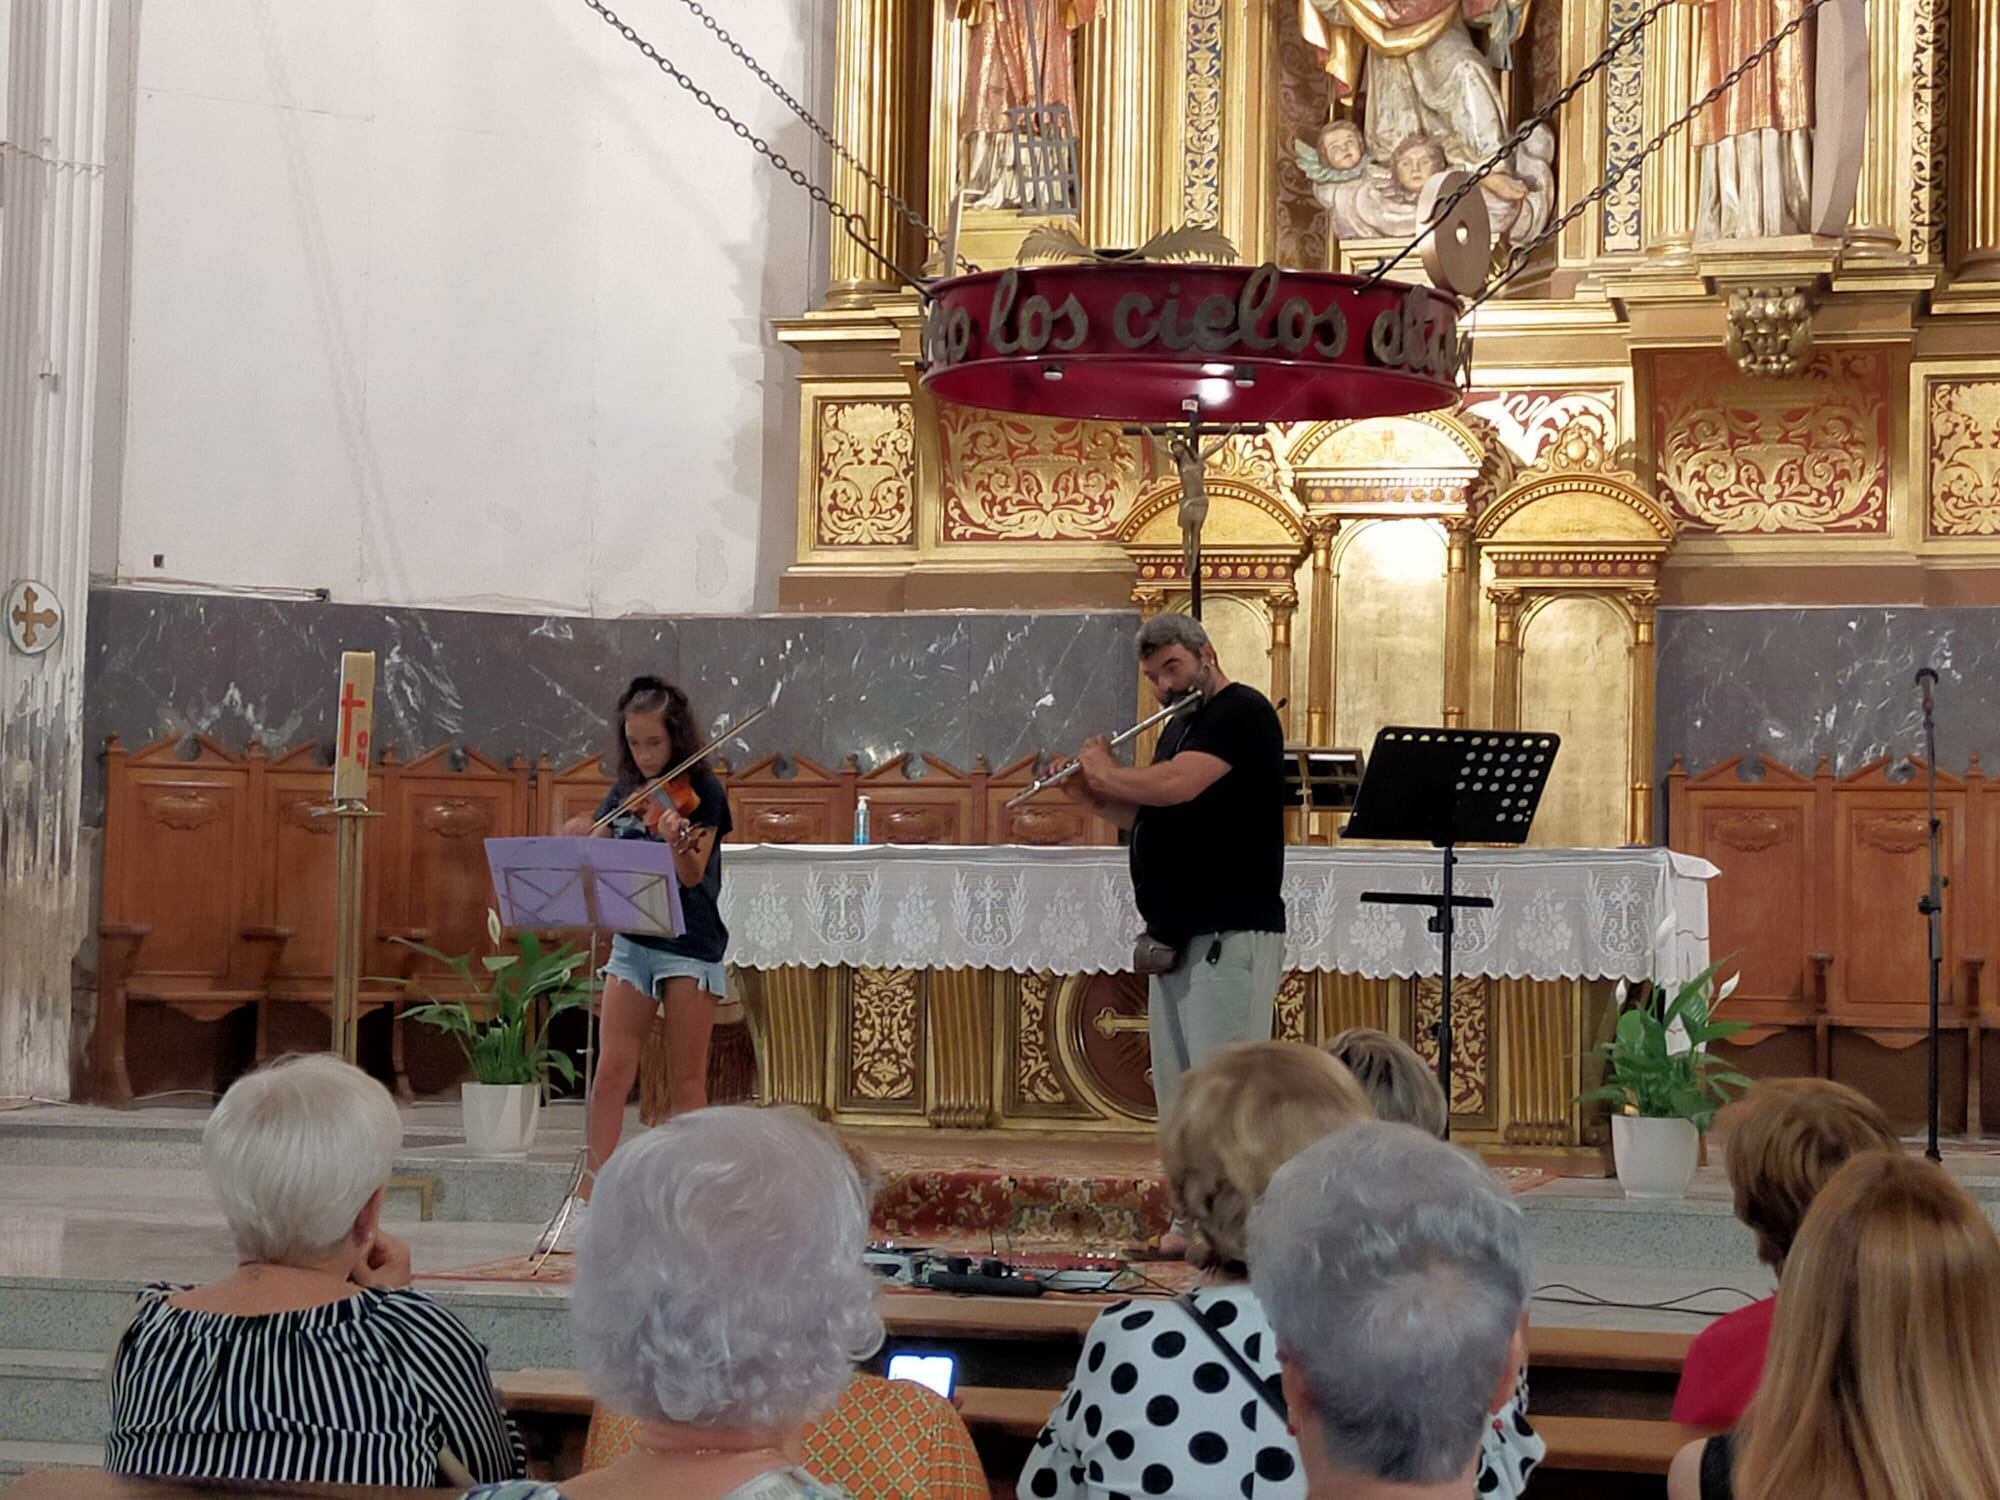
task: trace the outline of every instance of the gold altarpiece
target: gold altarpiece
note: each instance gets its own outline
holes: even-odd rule
[[[1685,132],[1537,254],[1531,273],[1474,318],[1471,384],[1458,411],[1357,423],[1296,423],[1232,442],[1211,466],[1203,610],[1231,672],[1285,700],[1288,732],[1307,742],[1365,745],[1385,722],[1550,726],[1564,733],[1563,762],[1535,831],[1537,843],[1602,845],[1655,839],[1653,622],[1659,604],[2000,603],[2000,143],[1987,116],[2000,85],[2000,0],[1869,6],[1869,100],[1855,207],[1846,236],[1697,240],[1702,161]],[[1186,598],[1169,467],[1151,473],[1140,444],[1107,426],[939,406],[917,387],[917,301],[836,234],[827,305],[778,326],[799,357],[798,555],[781,588],[787,606],[823,610],[1174,606]],[[1333,99],[1290,0],[1105,0],[1073,37],[1083,239],[1120,248],[1182,223],[1220,226],[1246,260],[1332,268],[1351,263],[1290,150],[1327,119]],[[943,229],[954,197],[965,24],[957,0],[840,0],[836,130],[870,166]],[[1555,118],[1556,208],[1588,192],[1697,95],[1699,5],[1671,6]],[[1550,1034],[1525,994],[1467,995],[1481,1022],[1472,1135],[1520,1144],[1580,1141],[1566,1069],[1605,998],[1573,985]],[[1503,92],[1514,117],[1546,100],[1644,6],[1533,0]],[[1421,995],[1328,979],[1301,1035],[1364,1019],[1415,1032]],[[1012,211],[966,211],[960,251],[988,269],[1008,263],[1034,219]],[[834,183],[910,266],[925,247],[844,168]],[[1750,373],[1741,349],[1761,343],[1795,355],[1793,374]]]

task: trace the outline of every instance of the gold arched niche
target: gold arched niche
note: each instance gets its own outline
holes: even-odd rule
[[[1290,697],[1292,675],[1292,623],[1298,602],[1294,580],[1306,552],[1305,531],[1294,509],[1284,499],[1262,487],[1236,478],[1210,477],[1206,486],[1210,506],[1203,532],[1202,583],[1205,617],[1218,600],[1224,613],[1212,623],[1224,673],[1258,687],[1276,704]],[[1170,607],[1185,609],[1190,595],[1179,521],[1180,488],[1176,480],[1164,480],[1142,489],[1116,535],[1136,568],[1133,598],[1146,619]],[[1154,710],[1149,690],[1142,681],[1139,692],[1141,716]],[[1289,734],[1293,719],[1289,705],[1278,710]],[[1140,759],[1151,753],[1151,732],[1140,741]]]
[[[1477,503],[1512,478],[1512,458],[1458,413],[1434,412],[1408,416],[1306,424],[1295,431],[1287,453],[1303,508],[1311,560],[1300,625],[1309,640],[1303,685],[1307,708],[1307,738],[1314,743],[1363,744],[1384,722],[1469,722],[1473,617],[1469,541]],[[1405,668],[1393,677],[1369,671],[1361,684],[1349,681],[1346,663],[1377,663],[1376,648],[1385,647]],[[1409,569],[1419,557],[1436,570],[1427,578],[1413,576]],[[1410,676],[1423,649],[1427,641],[1431,664]]]
[[[1541,463],[1507,488],[1479,517],[1473,536],[1483,577],[1492,650],[1490,722],[1497,728],[1551,729],[1565,735],[1545,816],[1537,819],[1537,842],[1651,842],[1653,826],[1652,763],[1655,728],[1655,621],[1660,563],[1676,542],[1676,526],[1664,506],[1610,457],[1601,424],[1581,417],[1566,427]],[[1606,713],[1602,705],[1614,691],[1623,709]],[[1600,783],[1615,776],[1615,798]]]

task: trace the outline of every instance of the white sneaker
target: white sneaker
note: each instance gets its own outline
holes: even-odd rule
[[[573,1199],[567,1201],[564,1209],[559,1209],[557,1214],[544,1229],[533,1253],[540,1255],[553,1254],[574,1254],[582,1233],[588,1206],[587,1200]]]

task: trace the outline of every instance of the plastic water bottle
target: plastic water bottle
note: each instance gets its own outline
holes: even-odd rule
[[[870,844],[870,799],[864,794],[858,798],[855,815],[853,843],[858,846]]]

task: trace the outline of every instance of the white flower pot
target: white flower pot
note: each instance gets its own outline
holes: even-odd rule
[[[1652,1118],[1615,1114],[1611,1117],[1614,1157],[1618,1179],[1626,1197],[1634,1199],[1677,1199],[1684,1196],[1697,1164],[1700,1136],[1692,1122],[1683,1119]]]
[[[480,1157],[524,1157],[532,1146],[536,1134],[540,1109],[539,1086],[532,1084],[490,1085],[468,1082],[461,1085],[462,1114],[466,1143],[472,1155]]]

